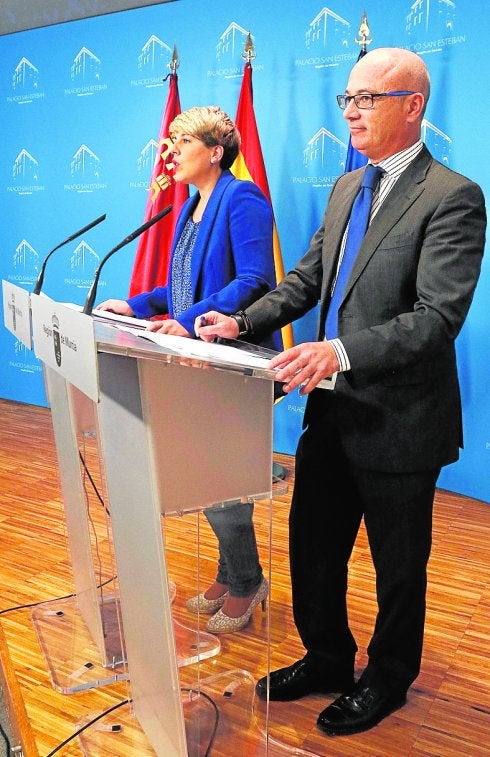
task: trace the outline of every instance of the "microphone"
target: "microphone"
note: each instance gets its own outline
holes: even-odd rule
[[[173,206],[169,205],[156,215],[130,234],[120,243],[106,254],[99,264],[95,272],[94,279],[86,299],[85,305],[82,313],[90,315],[92,312],[101,270],[106,261],[117,251],[132,241],[158,221],[171,212]]]
[[[44,278],[44,274],[47,262],[50,257],[56,250],[80,236],[101,222],[106,219],[106,213],[102,215],[66,239],[55,247],[48,253],[43,262],[34,288],[32,294],[39,295],[41,290]]]

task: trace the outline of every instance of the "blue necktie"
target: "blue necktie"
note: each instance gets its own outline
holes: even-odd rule
[[[351,212],[344,253],[340,265],[335,286],[327,314],[325,326],[325,334],[328,340],[338,336],[338,312],[349,277],[358,251],[368,226],[373,195],[374,190],[384,169],[368,164],[365,170],[360,190],[354,201]]]

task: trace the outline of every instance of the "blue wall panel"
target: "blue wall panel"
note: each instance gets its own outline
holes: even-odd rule
[[[32,290],[43,257],[52,246],[105,211],[108,220],[52,257],[46,272],[44,291],[55,299],[83,304],[97,264],[106,252],[142,222],[152,158],[168,87],[163,81],[175,41],[180,56],[179,85],[182,107],[216,103],[235,116],[243,66],[242,54],[246,33],[252,32],[257,56],[253,63],[254,102],[286,269],[291,268],[306,249],[320,220],[331,186],[343,167],[349,133],[334,98],[343,89],[359,51],[358,28],[365,7],[375,47],[394,45],[410,48],[424,57],[431,74],[433,90],[423,135],[434,156],[480,183],[488,197],[489,180],[488,138],[483,127],[490,117],[489,99],[481,95],[481,73],[488,69],[484,2],[391,0],[388,15],[383,1],[334,0],[326,6],[317,0],[291,4],[253,0],[235,7],[221,0],[205,5],[195,0],[174,2],[0,37],[0,104],[2,147],[0,154],[0,193],[3,211],[0,238],[0,277]],[[490,360],[488,329],[489,264],[486,260],[471,313],[458,341],[465,424],[465,448],[459,462],[444,470],[439,485],[490,502],[490,404],[486,397]],[[34,404],[46,404],[40,367],[32,353],[25,350],[6,329],[0,330],[0,396]],[[296,392],[276,406],[275,450],[294,452],[304,411],[304,401]],[[109,260],[100,280],[98,299],[126,295],[136,242]],[[314,336],[316,313],[312,312],[294,326],[296,342]]]

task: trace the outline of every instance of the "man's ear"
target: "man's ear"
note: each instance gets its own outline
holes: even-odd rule
[[[409,105],[408,116],[410,121],[414,121],[420,119],[424,110],[425,102],[424,94],[417,92],[410,96],[409,97]]]

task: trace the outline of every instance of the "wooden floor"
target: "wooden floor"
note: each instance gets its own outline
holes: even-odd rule
[[[408,704],[369,732],[349,737],[328,738],[315,729],[316,714],[330,701],[322,696],[312,696],[295,703],[270,703],[270,754],[297,754],[339,757],[476,757],[490,754],[490,505],[439,490],[435,501],[434,541],[429,573],[427,629],[422,672],[409,694]],[[20,733],[25,757],[45,757],[75,732],[81,720],[101,713],[129,696],[131,689],[123,682],[71,694],[61,694],[53,689],[33,626],[30,609],[8,609],[69,595],[73,588],[49,410],[0,400],[0,658],[4,688]],[[267,503],[257,503],[255,513],[256,528],[264,571],[271,570],[272,588],[270,606],[272,670],[299,658],[303,652],[292,621],[287,550],[287,517],[295,464],[291,457],[275,456],[288,470],[289,493],[275,496],[272,506],[272,559],[269,567],[268,554],[270,516]],[[164,526],[169,573],[177,588],[174,609],[175,620],[190,625],[196,621],[185,608],[185,599],[196,590],[196,539],[199,532],[201,587],[215,576],[216,544],[204,518],[195,515],[167,520]],[[223,636],[220,655],[202,663],[200,676],[214,675],[233,668],[249,671],[254,678],[264,674],[268,663],[265,645],[267,616],[258,607],[249,626],[240,633]],[[351,563],[349,605],[351,625],[359,646],[357,667],[360,672],[366,662],[365,649],[371,633],[375,611],[372,567],[364,531],[360,533]],[[110,573],[103,508],[95,502],[92,515],[101,561],[101,578]],[[266,754],[262,739],[258,744],[246,738],[232,738],[222,757]],[[82,755],[82,750],[76,738],[55,753],[62,755]],[[191,680],[196,673],[193,666],[181,669],[181,683]],[[128,748],[124,754],[128,757],[154,754]],[[289,750],[274,746],[276,741],[289,745]],[[259,707],[256,714],[259,724],[263,713]]]

